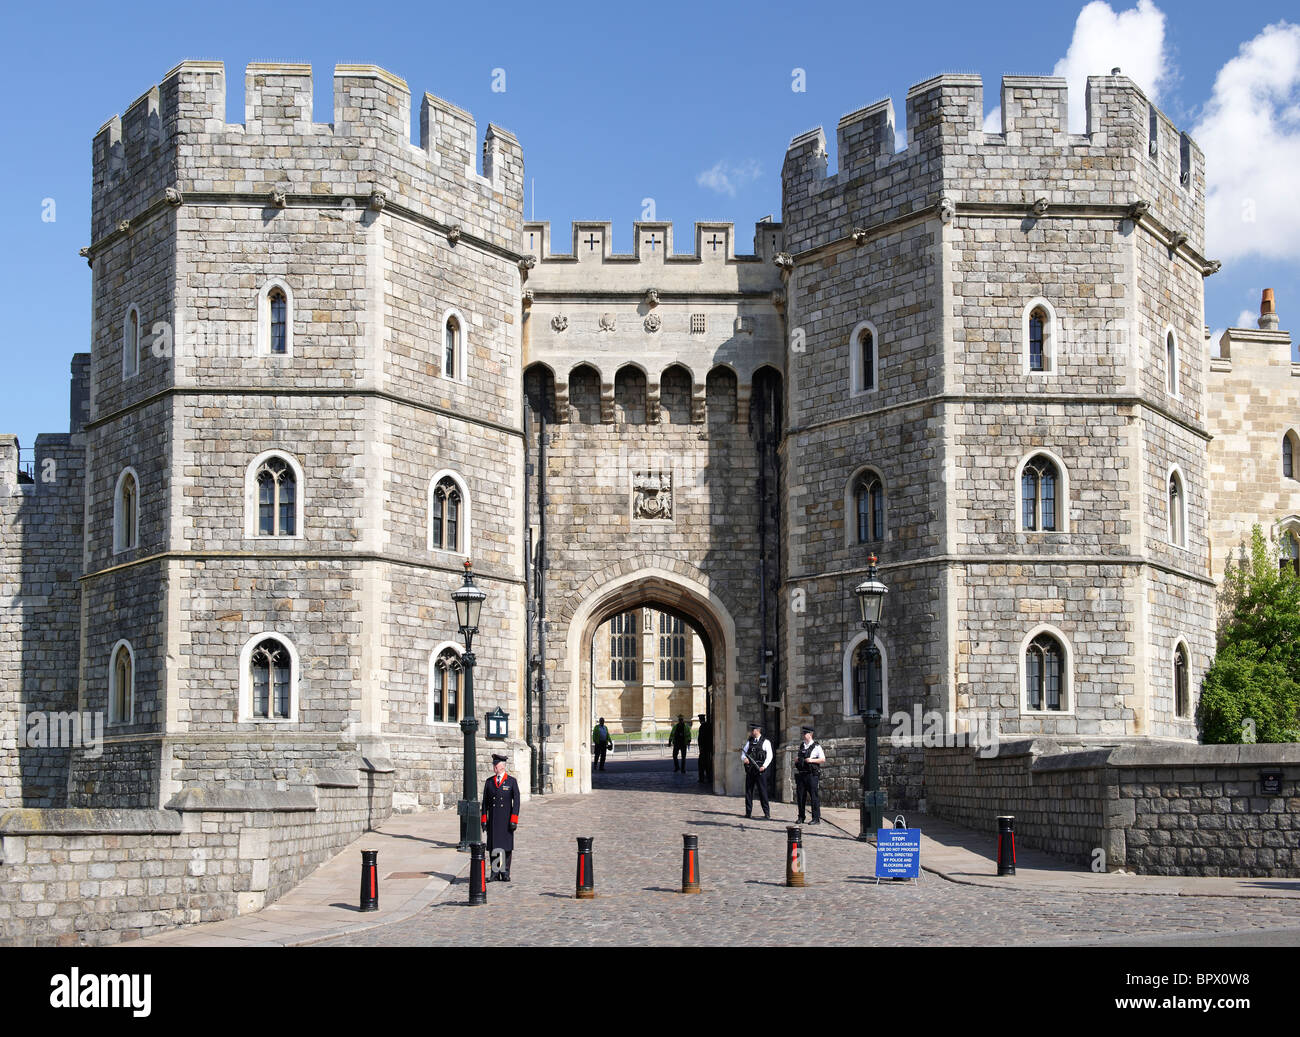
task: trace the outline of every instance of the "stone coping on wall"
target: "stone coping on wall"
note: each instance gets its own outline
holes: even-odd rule
[[[181,812],[278,812],[314,811],[318,809],[317,796],[312,788],[298,787],[281,790],[259,790],[231,789],[223,786],[201,784],[186,788],[172,798],[165,806],[165,810]]]
[[[176,834],[183,832],[183,818],[174,810],[99,808],[13,808],[0,813],[0,835],[15,836],[57,835],[144,834]]]

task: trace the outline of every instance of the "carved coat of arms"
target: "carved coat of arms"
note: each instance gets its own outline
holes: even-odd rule
[[[672,520],[672,473],[662,472],[638,472],[633,475],[633,518],[647,520]]]

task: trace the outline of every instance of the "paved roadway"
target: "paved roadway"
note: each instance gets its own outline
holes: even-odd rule
[[[593,795],[555,798],[524,804],[510,884],[489,883],[487,906],[468,908],[464,880],[455,881],[429,908],[404,921],[327,941],[328,946],[636,946],[805,945],[811,940],[827,946],[919,946],[1131,943],[1143,945],[1295,945],[1300,937],[1300,900],[1000,889],[959,884],[929,874],[919,883],[880,883],[871,878],[873,849],[828,824],[805,828],[808,887],[788,890],[784,884],[785,827],[796,817],[793,805],[773,803],[773,822],[743,819],[743,800],[700,793],[692,759],[690,774],[673,774],[669,760],[621,761],[596,775]],[[596,900],[573,900],[578,835],[594,836]],[[698,835],[703,894],[680,895],[682,833]]]

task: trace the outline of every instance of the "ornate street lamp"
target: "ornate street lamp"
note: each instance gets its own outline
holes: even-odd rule
[[[466,559],[464,583],[451,593],[451,598],[456,608],[458,624],[465,646],[462,661],[465,677],[463,715],[460,725],[464,734],[464,781],[463,796],[457,807],[461,818],[461,835],[458,850],[468,853],[471,843],[478,842],[480,819],[476,765],[475,734],[478,724],[474,714],[473,681],[475,658],[472,649],[472,638],[478,632],[481,609],[487,594],[475,585],[472,576],[472,563]]]
[[[882,823],[884,793],[880,788],[878,742],[882,710],[881,689],[874,680],[876,654],[875,637],[889,589],[877,579],[877,558],[873,553],[869,558],[868,578],[855,588],[862,627],[867,631],[866,696],[863,712],[865,724],[864,767],[861,783],[860,830],[858,841],[868,841],[874,838]]]

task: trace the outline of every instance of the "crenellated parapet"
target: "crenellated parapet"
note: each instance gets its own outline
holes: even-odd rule
[[[767,293],[780,286],[779,272],[773,262],[784,246],[782,226],[769,218],[755,224],[751,254],[737,253],[736,228],[727,222],[696,222],[687,241],[675,236],[672,222],[634,222],[629,252],[614,252],[612,223],[601,221],[575,221],[560,245],[553,240],[549,222],[525,222],[520,250],[535,261],[527,284],[536,291],[560,290],[580,286],[590,291],[635,292],[650,289],[670,293],[746,292]]]
[[[885,99],[843,116],[836,130],[837,172],[828,176],[829,156],[824,132],[818,127],[792,139],[783,166],[783,211],[788,250],[795,254],[898,221],[929,214],[947,217],[964,208],[1016,210],[1037,218],[1108,205],[1118,214],[1138,201],[1164,237],[1204,256],[1204,158],[1198,147],[1163,115],[1131,80],[1121,74],[1088,78],[1085,133],[1070,133],[1066,80],[1052,77],[1008,76],[1000,82],[1000,132],[984,132],[983,80],[970,74],[943,74],[913,86],[906,95],[906,147],[895,146],[895,115],[892,100]]]
[[[204,200],[231,202],[265,199],[271,208],[296,205],[342,206],[395,204],[469,238],[513,251],[522,217],[523,159],[519,142],[507,131],[491,124],[485,134],[481,166],[475,156],[477,129],[472,115],[429,93],[420,101],[420,141],[411,141],[411,93],[404,80],[374,65],[337,65],[333,81],[333,122],[314,123],[311,66],[303,64],[249,64],[245,77],[245,122],[226,123],[225,67],[221,62],[184,61],[120,115],[106,122],[93,141],[92,243],[132,230],[130,223],[161,204]]]

